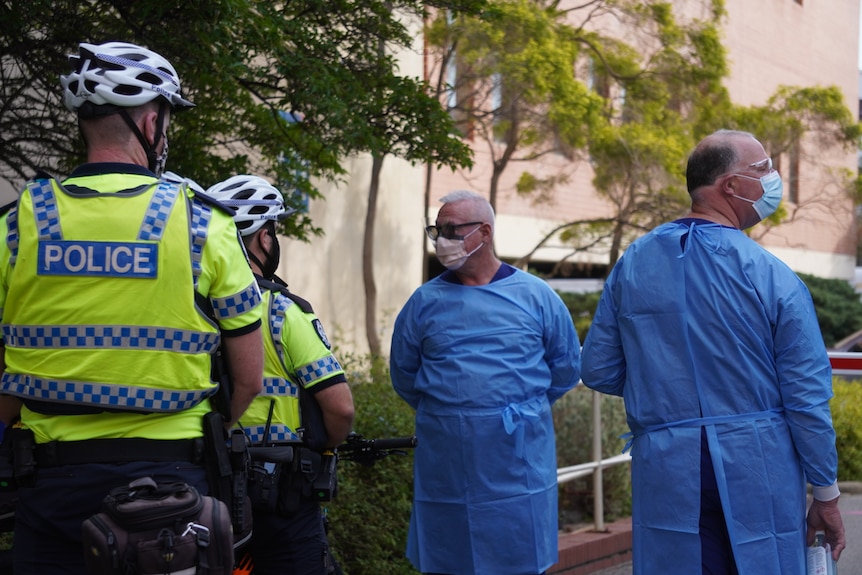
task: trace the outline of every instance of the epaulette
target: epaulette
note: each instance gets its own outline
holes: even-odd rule
[[[198,192],[189,187],[188,190],[192,192],[192,198],[199,201],[204,204],[216,208],[232,217],[237,213],[235,209],[225,205],[218,200],[206,194]]]
[[[29,179],[25,186],[31,182],[42,180],[53,180],[59,184],[59,180],[53,175],[42,169],[37,169],[37,170],[33,177]],[[6,204],[0,206],[0,216],[4,215],[10,211],[17,203],[19,199],[16,199]]]
[[[280,293],[287,297],[297,304],[304,313],[314,313],[310,302],[290,292],[287,286],[259,277],[257,277],[257,281],[260,288],[270,291]]]

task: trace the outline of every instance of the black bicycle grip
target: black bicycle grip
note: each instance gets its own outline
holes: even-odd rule
[[[262,461],[278,463],[289,463],[293,461],[295,453],[293,446],[270,446],[264,447],[254,446],[249,448],[250,457],[252,461]]]
[[[408,448],[415,448],[417,444],[417,440],[416,436],[407,437],[387,438],[370,440],[370,447],[375,450],[403,449]]]

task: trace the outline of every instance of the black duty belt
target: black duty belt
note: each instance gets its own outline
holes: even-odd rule
[[[119,438],[117,439],[97,439],[77,441],[56,441],[35,445],[35,458],[37,467],[53,467],[67,465],[94,463],[124,463],[142,461],[164,462],[179,461],[201,464],[204,458],[204,445],[203,438],[180,440],[158,440],[138,438]]]

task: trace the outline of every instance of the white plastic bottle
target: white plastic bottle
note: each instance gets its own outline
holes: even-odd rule
[[[831,549],[830,545],[824,542],[825,533],[821,530],[816,533],[815,544],[807,549],[807,575],[837,575],[837,565],[831,556]]]

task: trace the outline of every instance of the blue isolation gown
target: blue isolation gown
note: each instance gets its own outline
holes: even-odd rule
[[[391,376],[395,391],[416,410],[417,445],[414,462],[414,497],[406,556],[420,571],[461,575],[521,575],[541,573],[557,561],[557,495],[555,438],[550,405],[579,382],[579,343],[570,314],[558,295],[542,280],[503,264],[512,274],[482,286],[465,286],[437,277],[416,290],[396,319],[391,350]]]
[[[806,480],[816,486],[829,486],[837,479],[837,453],[828,402],[832,395],[831,370],[809,292],[794,272],[740,231],[699,220],[687,220],[662,225],[630,246],[610,274],[583,349],[583,382],[592,389],[624,397],[632,440],[634,575],[700,574],[702,549],[699,540],[701,429],[705,431],[739,575],[805,575]]]

